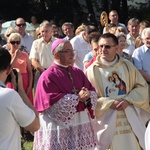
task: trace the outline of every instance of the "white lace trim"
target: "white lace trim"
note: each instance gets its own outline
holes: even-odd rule
[[[74,94],[67,94],[51,107],[50,108],[46,110],[47,115],[56,122],[61,125],[64,126],[68,127],[72,125],[73,117],[74,119],[74,114],[77,112],[76,107],[78,104],[78,96]],[[90,95],[92,105],[91,109],[92,109],[94,113],[95,111],[97,100],[97,96],[95,92],[93,91],[91,91],[91,97]]]
[[[77,101],[78,96],[74,94],[67,94],[51,107],[50,108],[46,110],[46,112],[48,116],[59,124],[63,126],[64,126],[68,127],[72,125],[73,117],[74,119],[74,114],[75,114],[77,110],[76,111],[76,107],[78,104],[78,99]]]
[[[57,128],[57,130],[51,130],[43,131],[45,130],[40,130],[35,133],[34,140],[34,146],[33,150],[94,150],[94,149],[96,146],[96,140],[93,129],[91,123],[88,123],[80,125],[72,127],[71,127],[68,129],[63,129]]]
[[[97,98],[98,100],[96,92],[92,91],[90,92],[92,94],[90,96],[91,100],[92,108],[91,108],[94,112],[96,107],[97,102]]]

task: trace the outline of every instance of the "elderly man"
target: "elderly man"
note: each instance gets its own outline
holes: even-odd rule
[[[31,47],[34,40],[34,39],[28,32],[27,34],[25,30],[26,28],[26,23],[24,19],[22,18],[17,18],[15,22],[15,29],[19,32],[22,37],[21,44],[22,47],[23,45],[23,50],[28,52],[29,53],[30,53]]]
[[[93,87],[91,85],[84,74],[80,69],[70,66],[72,63],[74,55],[74,52],[70,42],[63,39],[57,39],[52,45],[52,52],[54,56],[54,62],[40,77],[37,86],[35,97],[35,107],[40,114],[39,114],[41,126],[40,130],[35,133],[34,146],[34,150],[40,149],[57,150],[57,149],[64,150],[73,150],[77,149],[90,150],[94,150],[96,143],[94,133],[92,126],[90,122],[90,118],[94,118],[94,110],[96,105],[97,97]]]
[[[20,126],[31,132],[38,130],[40,125],[37,113],[32,105],[28,99],[24,91],[22,91],[23,87],[22,86],[22,80],[19,75],[18,78],[18,89],[19,94],[13,90],[5,87],[5,82],[8,75],[11,69],[10,63],[11,61],[11,56],[7,50],[3,48],[0,48],[0,115],[0,149],[5,150],[11,149],[14,150],[21,150],[21,147]],[[23,99],[18,95],[20,94]]]
[[[144,78],[147,82],[149,86],[149,95],[150,93],[150,66],[149,68],[150,60],[150,28],[145,28],[142,33],[142,36],[141,37],[144,44],[145,45],[143,45],[140,47],[134,50],[132,57],[133,58],[133,62],[136,67],[140,72]]]
[[[108,149],[113,150],[140,150],[145,149],[144,138],[145,131],[146,129],[145,124],[150,117],[150,112],[148,94],[148,86],[146,82],[134,65],[127,60],[118,56],[116,52],[118,48],[118,40],[116,36],[110,33],[106,33],[101,36],[98,42],[99,47],[100,55],[94,63],[86,70],[86,74],[88,78],[96,90],[99,98],[98,98],[96,110],[97,121],[97,125],[94,126],[97,130],[97,135],[99,147],[100,150],[104,150]]]
[[[51,46],[54,40],[56,40],[56,38],[52,37],[51,32],[52,34],[52,26],[48,21],[44,21],[44,22],[40,24],[40,31],[42,38],[38,39],[34,41],[32,46],[31,51],[29,58],[31,59],[32,64],[36,71],[34,79],[34,90],[36,90],[36,86],[38,79],[42,72],[43,72],[51,65],[53,61],[53,57],[51,51],[50,52]]]

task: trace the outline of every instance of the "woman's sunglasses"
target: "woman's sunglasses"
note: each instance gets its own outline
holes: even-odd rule
[[[17,44],[18,46],[20,43],[20,41],[11,41],[9,42],[13,45]]]

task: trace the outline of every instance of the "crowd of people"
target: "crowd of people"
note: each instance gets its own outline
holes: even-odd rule
[[[92,14],[89,15],[86,22],[75,28],[72,22],[64,22],[59,27],[54,20],[49,21],[44,19],[42,23],[38,24],[36,16],[31,16],[31,26],[35,29],[31,31],[26,30],[27,25],[24,18],[17,18],[15,21],[15,26],[8,27],[4,35],[0,35],[0,110],[1,114],[0,121],[0,149],[12,149],[21,150],[21,137],[28,141],[33,141],[33,149],[36,150],[123,150],[150,150],[150,144],[150,66],[150,24],[148,20],[139,21],[138,18],[130,18],[126,25],[119,22],[119,17],[116,10],[111,10],[108,15],[109,24],[100,29],[98,24],[90,19]]]

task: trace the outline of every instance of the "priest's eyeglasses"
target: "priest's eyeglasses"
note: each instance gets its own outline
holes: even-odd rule
[[[74,51],[76,50],[69,49],[65,50],[59,51],[61,53],[74,53]]]
[[[105,49],[111,49],[109,48],[113,47],[117,45],[99,45],[99,46],[102,50],[103,46]]]

